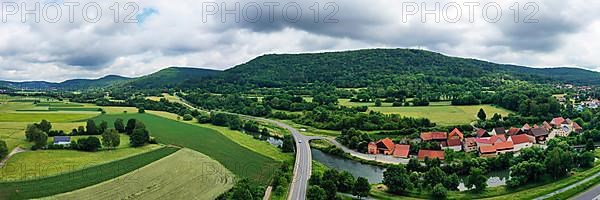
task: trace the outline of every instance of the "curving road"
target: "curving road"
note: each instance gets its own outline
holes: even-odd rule
[[[321,139],[317,137],[312,137],[306,136],[302,134],[296,129],[284,123],[277,121],[264,118],[245,115],[234,113],[230,113],[246,118],[275,124],[290,131],[295,140],[296,150],[296,158],[295,162],[293,178],[288,195],[288,200],[306,200],[306,193],[309,179],[311,175],[312,165],[312,157],[309,142],[308,140]],[[175,94],[175,96],[181,100],[187,106],[193,108],[197,108],[193,104],[180,97]]]
[[[302,134],[296,129],[284,123],[277,121],[264,118],[250,116],[240,115],[241,116],[252,119],[275,124],[290,131],[295,140],[296,148],[296,157],[293,178],[288,195],[288,200],[302,200],[306,199],[306,193],[309,179],[311,175],[312,165],[312,156],[310,148],[309,141],[318,138],[306,136]]]

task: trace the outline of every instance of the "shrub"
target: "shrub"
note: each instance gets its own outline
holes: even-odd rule
[[[194,117],[190,114],[186,114],[184,115],[183,116],[183,120],[186,121],[191,121]]]

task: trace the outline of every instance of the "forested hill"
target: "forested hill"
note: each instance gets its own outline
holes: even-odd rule
[[[339,87],[357,87],[398,85],[404,83],[408,84],[421,82],[436,83],[446,82],[460,84],[472,81],[486,86],[485,82],[503,80],[522,80],[540,83],[556,82],[571,83],[582,85],[600,85],[600,73],[573,68],[539,69],[520,66],[498,64],[479,60],[451,57],[429,51],[410,49],[371,49],[351,51],[301,54],[284,54],[264,55],[226,71],[212,80],[211,85],[220,88],[224,84],[247,85],[258,87],[280,87],[320,82],[332,83]]]
[[[217,74],[222,71],[214,70],[197,68],[175,67],[169,67],[148,75],[136,78],[126,82],[116,85],[116,87],[126,88],[141,89],[166,88],[181,86],[184,82],[195,81],[200,81],[204,79],[202,78],[213,76]]]

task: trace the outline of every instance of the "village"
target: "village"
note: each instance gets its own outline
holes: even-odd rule
[[[511,152],[517,153],[523,149],[534,146],[545,147],[547,141],[556,137],[566,137],[572,134],[578,134],[582,132],[583,128],[575,122],[567,118],[559,117],[555,117],[550,122],[544,121],[541,125],[535,124],[532,126],[528,124],[524,124],[521,128],[512,127],[507,130],[503,127],[494,128],[490,131],[483,129],[477,129],[473,132],[466,135],[457,128],[454,128],[450,133],[446,132],[421,132],[419,142],[438,142],[440,146],[440,150],[420,149],[416,156],[420,161],[426,158],[444,160],[446,150],[451,150],[457,152],[475,152],[481,157],[494,157],[500,154]],[[403,158],[407,159],[413,157],[410,153],[411,146],[408,144],[395,144],[391,138],[385,138],[368,144],[368,154],[381,154],[398,158]]]

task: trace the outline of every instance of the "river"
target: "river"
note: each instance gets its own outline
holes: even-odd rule
[[[368,179],[370,183],[381,183],[383,179],[383,173],[385,170],[385,168],[377,166],[366,164],[361,163],[353,160],[345,159],[332,155],[327,154],[319,150],[315,149],[311,149],[313,159],[323,164],[328,167],[343,171],[347,171],[356,177],[363,177]],[[489,178],[487,182],[489,188],[490,187],[505,185],[508,178],[508,171],[500,171],[488,173]],[[462,191],[467,190],[467,189],[462,182],[459,186],[459,190]],[[463,179],[466,177],[460,177]]]

